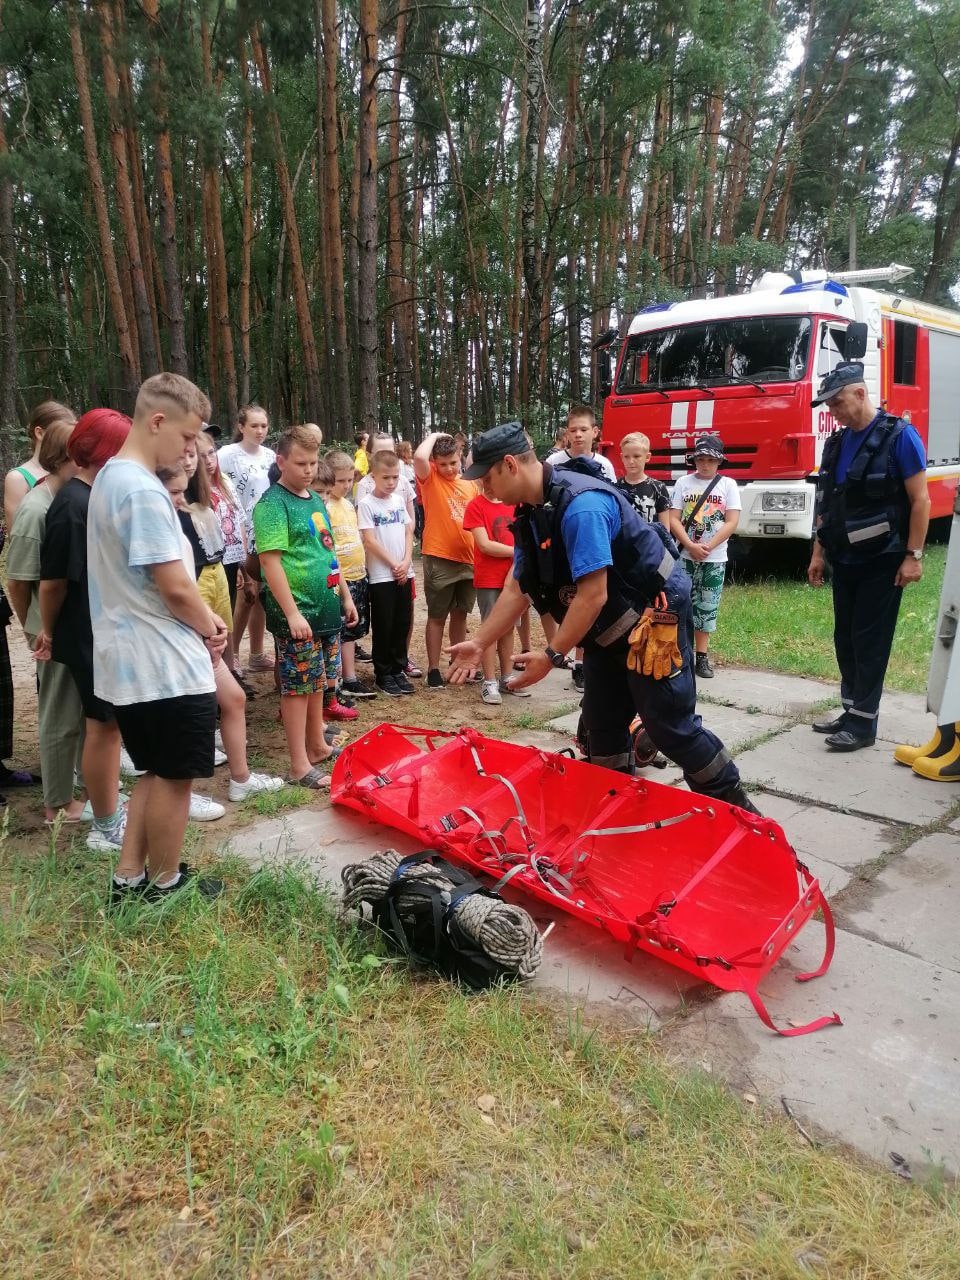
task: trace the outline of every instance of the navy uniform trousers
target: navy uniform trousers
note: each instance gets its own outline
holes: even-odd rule
[[[696,710],[692,620],[689,579],[683,568],[676,567],[666,587],[669,608],[678,614],[678,643],[684,663],[671,679],[655,680],[628,670],[626,663],[628,649],[625,642],[606,648],[585,642],[583,659],[585,690],[582,706],[582,725],[586,735],[591,762],[627,772],[632,764],[629,728],[633,715],[640,714],[645,728],[658,749],[681,768],[690,790],[720,799],[741,781],[738,769],[717,736],[705,728]]]
[[[879,704],[886,670],[892,646],[903,589],[895,585],[896,573],[903,559],[902,553],[894,553],[858,563],[831,563],[834,616],[834,646],[841,679],[841,702],[844,709],[844,728],[859,737],[876,737]]]

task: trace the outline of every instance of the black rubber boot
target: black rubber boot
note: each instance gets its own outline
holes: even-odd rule
[[[756,816],[763,816],[760,811],[753,803],[739,783],[735,786],[730,788],[724,793],[719,798],[727,803],[738,807]]]

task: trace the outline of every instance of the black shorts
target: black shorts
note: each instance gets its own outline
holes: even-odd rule
[[[72,676],[79,694],[85,718],[91,719],[103,723],[110,723],[116,719],[113,706],[98,697],[94,691],[93,672],[92,667],[82,661],[65,663]]]
[[[358,617],[357,624],[352,628],[344,627],[341,631],[341,642],[348,641],[359,641],[366,637],[369,631],[370,623],[369,580],[365,577],[355,581],[348,581],[347,585],[357,611]]]
[[[214,738],[216,727],[216,693],[204,693],[115,707],[115,714],[124,744],[136,768],[170,781],[212,777],[214,772]]]

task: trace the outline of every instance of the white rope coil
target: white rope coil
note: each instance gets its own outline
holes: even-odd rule
[[[543,940],[531,916],[523,908],[473,892],[462,898],[452,912],[457,924],[476,946],[497,963],[514,972],[520,980],[529,980],[537,972],[542,960]],[[402,858],[396,850],[386,850],[366,861],[344,867],[341,876],[344,887],[344,905],[359,909],[365,901],[378,901],[385,897]],[[427,861],[405,867],[396,896],[397,913],[402,917],[404,913],[404,885],[420,883],[453,894],[459,888],[441,869]]]

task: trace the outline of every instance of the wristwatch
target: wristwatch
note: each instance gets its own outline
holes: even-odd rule
[[[545,652],[554,668],[563,668],[566,664],[566,657],[549,646],[545,646]]]
[[[915,550],[908,549],[906,552],[906,557],[910,557],[919,562],[922,561],[924,553],[923,549]]]

